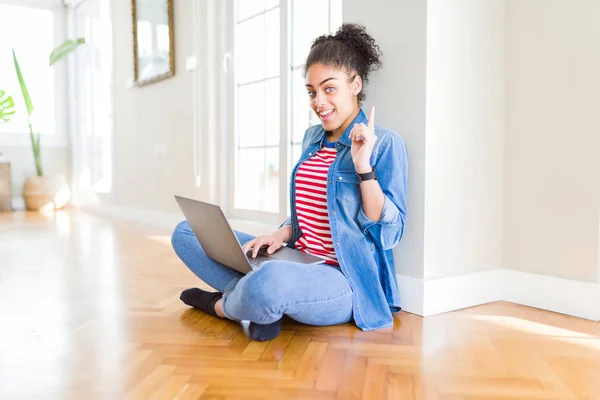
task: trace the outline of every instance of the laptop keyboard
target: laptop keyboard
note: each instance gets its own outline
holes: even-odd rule
[[[252,250],[251,250],[246,253],[249,263],[253,266],[257,266],[259,265],[263,262],[269,259],[273,259],[268,255],[259,253],[256,257],[257,258],[252,258]]]
[[[264,262],[272,258],[264,256],[258,256],[255,258],[249,258],[249,263],[253,266],[259,266]]]

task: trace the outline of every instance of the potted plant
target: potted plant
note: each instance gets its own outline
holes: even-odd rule
[[[23,187],[23,196],[27,210],[39,210],[43,208],[48,208],[59,209],[65,206],[70,197],[70,192],[65,175],[51,176],[46,176],[43,169],[42,162],[40,142],[40,133],[34,131],[32,124],[32,117],[34,110],[33,103],[28,91],[14,48],[12,51],[15,70],[26,107],[30,141],[32,148],[36,172],[36,176],[26,178]],[[84,39],[76,39],[67,41],[53,50],[50,56],[49,64],[52,65],[73,51],[80,45],[86,42]]]

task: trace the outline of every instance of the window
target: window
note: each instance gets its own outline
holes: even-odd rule
[[[277,213],[279,206],[279,152],[281,140],[280,99],[280,60],[280,24],[281,12],[278,1],[256,1],[238,0],[237,15],[235,28],[236,32],[236,102],[237,108],[235,146],[235,174],[234,209],[264,211]]]
[[[2,71],[2,89],[8,92],[13,98],[15,103],[16,113],[10,122],[0,125],[0,134],[24,134],[29,132],[26,109],[15,70],[11,51],[14,47],[29,93],[35,108],[32,118],[34,130],[44,135],[53,135],[57,130],[56,108],[57,110],[56,91],[57,81],[55,77],[55,68],[48,65],[49,56],[55,45],[55,41],[57,20],[56,13],[52,10],[22,6],[0,4],[0,14],[2,18],[2,30],[5,34],[0,43],[0,71]]]
[[[234,136],[232,185],[233,199],[228,208],[231,215],[267,222],[279,221],[289,213],[288,174],[300,155],[300,145],[305,129],[319,121],[308,106],[308,97],[304,88],[303,65],[313,40],[318,36],[335,30],[341,23],[341,0],[237,0],[233,18],[234,48],[233,104]]]
[[[336,30],[341,24],[341,0],[335,1],[313,0],[297,0],[293,1],[291,30],[292,34],[291,71],[292,76],[291,85],[291,109],[292,121],[291,144],[292,154],[290,167],[294,165],[300,156],[302,138],[306,129],[310,126],[320,123],[318,118],[308,106],[308,97],[305,89],[304,70],[304,63],[309,52],[312,41],[318,36]],[[318,13],[314,10],[324,10]]]

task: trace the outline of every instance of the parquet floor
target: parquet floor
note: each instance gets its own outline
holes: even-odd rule
[[[497,303],[423,319],[403,312],[397,314],[394,328],[379,332],[364,333],[350,324],[332,327],[315,328],[288,321],[278,339],[262,343],[248,341],[236,323],[209,317],[182,305],[177,298],[181,290],[199,283],[180,263],[170,248],[167,231],[70,211],[47,217],[26,213],[0,214],[0,399],[245,399],[249,398],[310,399],[600,399],[600,324],[507,303]]]

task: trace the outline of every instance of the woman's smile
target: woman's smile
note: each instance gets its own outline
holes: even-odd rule
[[[319,112],[318,114],[322,122],[323,121],[324,122],[329,120],[333,117],[335,109],[331,108]]]

